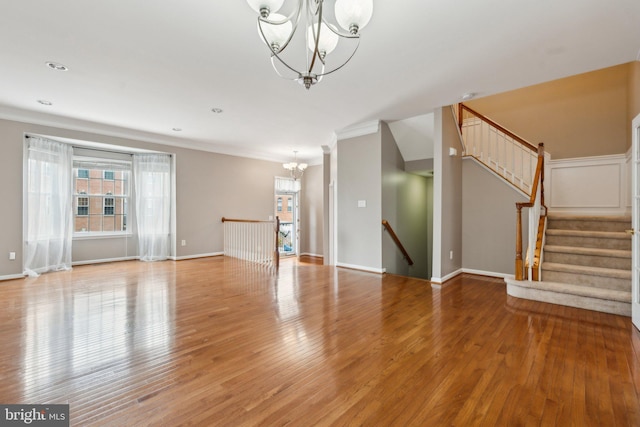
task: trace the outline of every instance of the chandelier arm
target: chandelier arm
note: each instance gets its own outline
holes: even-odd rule
[[[300,76],[300,72],[290,67],[281,59],[276,55],[272,55],[270,59],[271,61],[272,67],[277,75],[282,78],[286,80],[294,81],[298,80],[299,76]],[[293,72],[297,74],[297,77],[291,78],[286,76],[281,73],[275,65],[274,58],[275,57],[276,58],[284,65]]]
[[[332,73],[341,69],[342,68],[350,61],[357,51],[360,43],[360,41],[358,37],[358,41],[356,46],[350,56],[339,66],[329,71],[325,72],[324,71],[324,66],[321,74],[315,74],[318,78]]]
[[[310,64],[308,67],[308,74],[312,71],[315,63],[316,57],[319,57],[318,46],[320,38],[320,33],[322,24],[324,20],[322,16],[323,14],[323,0],[321,0],[316,4],[318,4],[317,11],[313,14],[318,16],[317,35],[315,31],[310,31],[314,36],[314,49],[312,59]],[[311,14],[311,10],[309,10],[310,16]],[[313,23],[312,26],[313,29]]]
[[[299,5],[297,10],[293,12],[287,17],[280,21],[272,21],[262,17],[258,15],[258,27],[261,37],[272,53],[272,55],[277,55],[278,52],[282,52],[288,45],[291,41],[297,30],[299,24],[301,12],[302,2],[304,0],[299,0]],[[263,22],[272,25],[281,25],[289,21],[293,22],[292,29],[287,39],[279,49],[277,53],[273,47],[272,47],[265,35],[261,24],[259,23]],[[291,20],[295,14],[296,16],[295,21]]]

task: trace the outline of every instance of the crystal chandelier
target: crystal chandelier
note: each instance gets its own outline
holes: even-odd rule
[[[271,62],[274,69],[280,77],[298,81],[308,89],[321,80],[323,76],[334,72],[346,65],[354,55],[359,45],[360,30],[365,27],[371,18],[373,10],[373,0],[335,0],[334,15],[336,23],[345,31],[339,30],[337,26],[326,19],[330,11],[324,10],[325,0],[287,0],[287,5],[290,10],[287,16],[278,13],[286,0],[247,0],[250,6],[258,13],[258,33],[271,52]],[[350,44],[341,51],[341,55],[330,61],[327,56],[333,52],[341,39]],[[292,49],[285,51],[289,46],[300,49],[300,42],[304,42],[306,54],[297,58],[289,56]],[[297,47],[293,37],[300,26],[302,34]]]
[[[291,178],[297,180],[301,178],[305,170],[309,166],[305,163],[298,163],[297,158],[297,151],[294,151],[294,161],[289,163],[284,163],[282,168],[289,170]]]

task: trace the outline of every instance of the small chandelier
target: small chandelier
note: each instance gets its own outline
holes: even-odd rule
[[[294,161],[289,163],[284,163],[282,168],[289,170],[291,178],[297,180],[301,178],[304,172],[308,166],[306,163],[297,163],[297,151],[294,151]]]
[[[282,7],[285,0],[246,0],[258,14],[258,33],[271,52],[271,62],[274,69],[280,77],[300,82],[308,89],[321,80],[323,76],[337,71],[349,62],[357,50],[360,38],[360,30],[365,27],[371,18],[373,11],[373,0],[335,0],[335,22],[346,31],[340,31],[336,26],[325,19],[324,0],[288,0],[288,4],[297,3],[289,15],[285,16],[277,13]],[[300,24],[303,28],[306,54],[294,64],[290,55],[285,61],[284,52],[292,40]],[[343,57],[339,58],[329,67],[327,57],[336,47],[341,39],[351,42],[351,47]]]

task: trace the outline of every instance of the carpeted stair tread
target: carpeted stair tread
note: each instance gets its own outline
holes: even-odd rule
[[[550,219],[566,220],[577,221],[593,221],[612,222],[610,221],[619,222],[631,222],[632,217],[628,215],[579,215],[565,214],[553,213],[549,213],[547,217]]]
[[[614,239],[631,240],[631,235],[625,232],[597,231],[574,230],[566,229],[547,229],[545,234],[550,235],[572,237],[592,237],[606,239]]]
[[[631,271],[607,268],[574,265],[543,262],[542,265],[542,270],[547,270],[578,274],[583,274],[588,275],[631,280]]]
[[[604,289],[578,285],[545,281],[540,282],[524,281],[513,282],[519,286],[534,289],[545,290],[559,293],[575,295],[601,299],[605,300],[625,302],[631,302],[631,291],[627,291]]]
[[[606,249],[583,247],[568,246],[552,245],[545,245],[545,252],[549,252],[573,254],[580,255],[597,256],[619,258],[631,258],[633,251],[627,250]]]

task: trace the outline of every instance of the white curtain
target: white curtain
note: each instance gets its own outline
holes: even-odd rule
[[[171,175],[171,155],[152,153],[154,154],[134,154],[133,159],[136,213],[139,256],[142,261],[166,260],[170,254]]]
[[[70,145],[38,137],[31,137],[26,140],[27,158],[26,222],[25,253],[24,270],[30,276],[36,276],[47,271],[66,270],[71,269],[71,253],[73,229],[73,182],[72,173],[73,149]]]
[[[299,192],[301,187],[300,180],[295,180],[292,178],[279,177],[275,177],[275,188],[276,192],[292,193]]]

